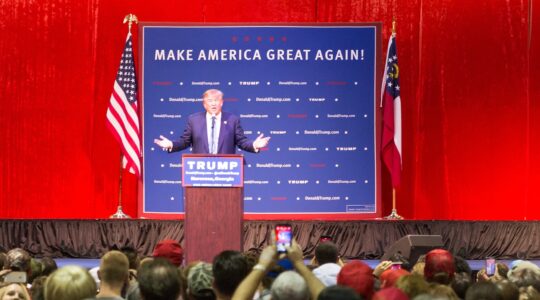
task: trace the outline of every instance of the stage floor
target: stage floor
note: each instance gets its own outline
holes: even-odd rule
[[[85,259],[77,258],[79,259],[71,258],[58,258],[54,260],[57,262],[58,267],[69,265],[77,265],[89,269],[99,266],[99,259]],[[485,260],[466,260],[473,271],[477,271],[485,266]],[[376,267],[380,260],[361,260],[368,264],[372,269]],[[509,266],[513,260],[501,260],[499,261]],[[531,262],[535,263],[536,265],[540,266],[540,260],[532,260]],[[306,260],[305,263],[309,264],[310,260]]]

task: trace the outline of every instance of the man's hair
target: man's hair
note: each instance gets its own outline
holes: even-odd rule
[[[325,242],[318,245],[315,250],[315,256],[319,265],[322,265],[328,263],[336,263],[338,260],[338,250],[335,244],[331,242]]]
[[[219,95],[220,98],[223,98],[224,94],[223,92],[217,89],[208,89],[210,90],[206,90],[203,94],[203,98],[210,94],[215,94]]]
[[[495,282],[496,285],[501,294],[502,299],[519,299],[520,293],[518,288],[516,285],[505,279],[500,281]]]
[[[469,300],[485,300],[483,299],[497,300],[502,299],[501,291],[497,287],[494,283],[487,281],[483,282],[478,282],[470,286],[467,291],[464,299]]]
[[[43,300],[44,298],[44,289],[47,278],[47,276],[43,275],[36,278],[32,281],[32,283],[31,287],[29,291],[31,293],[32,299],[33,300]]]
[[[181,283],[178,269],[167,260],[162,258],[154,258],[152,261],[142,264],[138,271],[138,277],[140,292],[143,299],[150,300],[176,300],[180,293]]]
[[[318,296],[317,300],[333,300],[337,299],[342,300],[361,300],[362,298],[357,294],[355,290],[349,287],[336,285],[335,286],[331,286],[324,288]]]
[[[285,271],[278,276],[273,283],[271,289],[271,300],[309,300],[310,298],[309,290],[305,281],[299,274],[293,271]]]
[[[119,250],[128,258],[129,264],[129,269],[134,269],[134,270],[138,269],[140,260],[137,251],[132,247],[127,246],[123,247]]]
[[[249,270],[248,264],[246,259],[239,251],[226,250],[218,254],[214,259],[212,268],[214,276],[214,286],[218,291],[220,293],[227,296],[232,296],[237,287],[248,274]]]
[[[45,300],[81,300],[87,298],[91,298],[95,296],[97,291],[96,284],[94,280],[87,270],[78,266],[65,266],[55,271],[47,278],[44,290]]]
[[[453,280],[450,285],[451,287],[458,296],[460,299],[464,299],[467,291],[471,285],[472,283],[470,275],[465,272],[456,272]]]
[[[43,267],[43,266],[40,261],[37,260],[33,258],[31,258],[30,263],[30,267],[31,271],[27,279],[27,283],[31,283],[34,279],[42,275]]]
[[[455,271],[456,275],[458,273],[465,273],[469,276],[473,275],[472,274],[472,271],[467,261],[463,258],[459,256],[454,256]]]
[[[127,281],[129,274],[129,262],[127,257],[122,252],[115,250],[106,253],[101,259],[99,271],[100,280],[105,283],[116,286],[123,285]]]
[[[42,274],[42,275],[47,276],[49,275],[57,269],[58,269],[57,265],[55,261],[55,260],[50,257],[45,257],[41,259],[41,263],[43,267]]]
[[[396,283],[396,287],[404,291],[409,297],[411,299],[421,294],[428,293],[429,289],[429,286],[422,275],[416,274],[409,275],[403,276],[398,279]]]
[[[13,271],[20,271],[29,272],[31,265],[30,267],[31,258],[28,252],[20,248],[15,248],[9,251],[8,251],[5,263],[4,264],[4,269],[10,269]]]

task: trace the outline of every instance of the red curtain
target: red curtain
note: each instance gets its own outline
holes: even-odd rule
[[[364,1],[307,0],[155,1],[52,0],[0,2],[0,92],[2,107],[0,115],[0,218],[104,218],[115,212],[118,198],[120,150],[105,126],[105,113],[127,30],[122,21],[126,14],[133,13],[142,21],[209,22],[383,22],[383,45],[386,45],[393,16],[397,22],[397,42],[400,64],[403,125],[403,188],[397,192],[398,212],[410,219],[540,219],[540,206],[535,188],[540,167],[540,123],[539,88],[540,14],[533,1],[507,0],[454,0],[432,1],[412,0]],[[122,197],[125,211],[135,216],[138,179],[124,171]],[[385,214],[389,208],[391,189],[388,174],[383,173]]]

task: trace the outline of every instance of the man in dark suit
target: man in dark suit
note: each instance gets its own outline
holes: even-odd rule
[[[209,89],[203,95],[203,105],[206,111],[193,114],[188,117],[188,122],[187,126],[179,140],[172,141],[163,136],[153,141],[164,150],[171,152],[180,151],[192,146],[192,153],[234,154],[237,147],[249,152],[257,152],[262,148],[267,146],[270,138],[261,134],[253,141],[249,140],[244,134],[241,126],[239,117],[226,112],[222,112],[223,100],[223,93],[216,89]]]

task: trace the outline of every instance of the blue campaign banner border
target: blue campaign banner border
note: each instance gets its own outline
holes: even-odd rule
[[[186,29],[213,29],[217,30],[222,29],[240,29],[244,30],[271,29],[302,29],[306,28],[313,29],[326,29],[330,28],[337,29],[347,29],[372,28],[373,32],[373,43],[372,56],[373,72],[372,77],[373,89],[371,92],[372,102],[372,141],[369,145],[371,149],[368,150],[372,155],[372,177],[369,177],[369,184],[372,188],[371,194],[374,198],[372,204],[366,203],[357,204],[349,202],[351,204],[345,203],[346,211],[301,211],[297,210],[271,211],[246,211],[245,215],[246,219],[279,219],[283,218],[298,219],[310,219],[314,218],[327,219],[367,219],[381,217],[381,203],[379,151],[380,139],[380,109],[378,109],[379,102],[382,71],[381,38],[381,23],[366,23],[328,24],[230,24],[199,24],[177,23],[147,23],[143,22],[139,24],[139,68],[140,74],[139,78],[141,83],[139,91],[142,115],[141,119],[143,135],[143,174],[144,176],[142,185],[139,191],[139,217],[169,219],[180,219],[184,217],[183,209],[180,211],[163,211],[147,209],[147,201],[152,201],[155,190],[148,195],[146,191],[147,170],[151,168],[147,168],[147,159],[151,146],[151,140],[157,136],[146,128],[146,123],[153,123],[145,118],[148,102],[145,98],[145,81],[146,71],[144,63],[145,47],[145,29],[153,28],[151,29],[160,28],[173,29],[177,28]],[[231,92],[229,88],[225,93],[225,101],[224,110],[229,111],[227,108],[232,107],[239,102],[245,100],[240,96],[236,97],[238,93]],[[247,134],[254,134],[259,128],[258,123],[254,123],[248,119],[242,119],[244,129]],[[174,136],[178,137],[183,129],[188,112],[180,117],[184,119],[176,122],[174,126],[179,131],[174,132]],[[195,98],[192,102],[199,106],[193,112],[202,110],[200,103],[200,95],[192,94],[182,96]],[[252,158],[251,154],[246,153],[247,162],[254,162],[255,168],[259,168],[258,165],[264,165],[264,163],[260,164],[256,160],[260,157]],[[320,167],[317,165],[322,165],[326,172],[337,172],[330,169],[331,163],[321,164],[312,164],[314,169]],[[166,159],[165,164],[161,164],[162,169],[168,163],[170,168],[178,168],[176,164]],[[344,155],[345,162],[342,161],[339,167],[345,169],[349,166],[348,161]],[[270,147],[274,144],[278,144],[278,137],[273,136]],[[223,80],[223,84],[217,88],[223,90],[228,89],[225,85],[226,80]],[[251,164],[247,164],[248,168],[245,179],[249,178]],[[179,189],[181,180],[176,181],[172,180],[173,184]],[[316,173],[317,169],[306,170],[305,174]],[[167,83],[167,79],[163,81],[153,81],[159,85]],[[231,111],[236,114],[241,114],[245,110],[233,110]],[[206,89],[212,87],[199,87],[200,94]],[[360,186],[361,181],[357,180],[352,180],[355,185]],[[181,153],[189,153],[189,149],[177,154],[177,162]],[[270,200],[279,200],[269,204],[279,203],[280,197],[276,197]],[[264,156],[269,156],[269,148],[267,152],[259,155]],[[298,118],[298,116],[290,116],[295,114],[289,114],[288,118]],[[250,201],[244,201],[245,206],[249,206]],[[293,197],[288,196],[282,198],[293,200]],[[242,35],[239,35],[237,40],[242,41]],[[270,170],[267,174],[271,175],[274,170]],[[276,187],[281,189],[283,185],[277,185]],[[290,140],[294,140],[295,136],[291,136]],[[303,162],[302,168],[308,163]],[[310,178],[311,183],[312,185],[314,180]],[[315,147],[315,149],[324,149],[319,147]],[[298,114],[301,119],[303,114]],[[183,198],[183,193],[178,198]],[[304,128],[304,132],[310,131]],[[368,185],[368,179],[364,182]],[[336,197],[340,200],[344,197]],[[333,180],[327,179],[328,183]],[[276,189],[270,187],[271,191]],[[276,121],[283,121],[283,118]],[[231,98],[226,98],[229,94]],[[253,175],[256,171],[251,171]],[[152,136],[146,136],[147,133]],[[173,170],[178,172],[179,176],[179,170]],[[263,107],[264,103],[259,106]],[[339,134],[343,134],[342,130]],[[246,152],[238,152],[241,154]],[[289,182],[297,180],[289,180]],[[296,200],[300,200],[298,196]],[[368,117],[371,118],[371,113]],[[295,132],[298,136],[298,131]],[[325,150],[328,151],[328,146]],[[319,184],[319,179],[316,183]],[[322,128],[325,130],[329,128]],[[331,156],[333,154],[326,154]],[[325,183],[323,179],[322,183]]]

